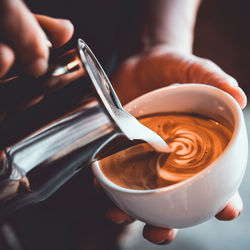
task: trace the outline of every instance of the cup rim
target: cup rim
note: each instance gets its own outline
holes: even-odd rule
[[[132,108],[128,108],[145,99],[152,98],[159,95],[159,93],[163,93],[167,91],[170,94],[181,88],[181,90],[185,91],[190,89],[194,92],[198,92],[203,89],[218,96],[222,96],[225,103],[229,105],[232,112],[235,120],[234,124],[234,128],[231,139],[221,155],[213,162],[210,165],[191,177],[190,177],[183,181],[167,186],[159,188],[144,190],[130,189],[122,187],[114,183],[107,178],[101,170],[98,161],[94,162],[92,166],[93,171],[102,179],[104,184],[108,186],[114,190],[124,193],[135,194],[141,194],[139,195],[165,192],[163,193],[167,192],[181,188],[183,186],[189,185],[196,180],[201,178],[214,169],[224,156],[231,148],[239,133],[240,123],[242,118],[241,115],[241,109],[239,105],[235,99],[231,95],[224,91],[213,86],[208,85],[204,84],[193,83],[175,84],[154,90],[138,97],[130,102],[124,106],[124,109],[129,112]]]

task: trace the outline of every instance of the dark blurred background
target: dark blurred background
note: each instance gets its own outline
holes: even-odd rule
[[[240,85],[249,96],[250,93],[250,85],[249,81],[250,63],[249,59],[250,53],[250,2],[247,0],[241,0],[237,1],[233,0],[204,0],[201,5],[198,15],[194,44],[194,52],[196,55],[211,59],[213,61],[217,64],[225,71],[237,79]]]

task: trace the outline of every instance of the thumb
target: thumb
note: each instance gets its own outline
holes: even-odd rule
[[[226,73],[218,66],[216,64],[209,60],[197,57],[194,56],[194,60],[192,64],[190,64],[189,72],[188,77],[190,82],[194,82],[207,84],[213,86],[214,86],[228,93],[235,98],[235,100],[240,104],[241,108],[245,107],[247,103],[247,99],[245,94],[241,88],[239,86],[237,81],[232,77]]]
[[[73,25],[70,21],[66,19],[62,19],[54,18],[42,15],[40,15],[36,14],[35,16],[40,25],[47,35],[49,39],[52,43],[53,47],[59,47],[66,43],[72,36],[73,34],[74,29]]]

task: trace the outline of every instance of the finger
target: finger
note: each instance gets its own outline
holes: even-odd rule
[[[45,32],[49,38],[53,45],[53,47],[59,47],[66,43],[66,42],[72,37],[74,29],[73,24],[69,21],[70,20],[53,18],[42,15],[40,15],[36,14],[35,16],[41,26],[45,31]]]
[[[98,193],[99,193],[104,196],[106,196],[106,195],[103,190],[103,189],[95,177],[93,181],[94,185],[94,186]]]
[[[21,0],[4,0],[0,2],[0,32],[1,36],[0,39],[10,46],[14,51],[17,59],[18,59],[24,70],[26,72],[32,75],[37,76],[45,72],[47,68],[48,51],[48,47],[46,45],[46,36],[39,24],[32,13],[31,13]]]
[[[112,207],[108,209],[107,210],[105,214],[107,218],[114,222],[114,223],[121,224],[128,224],[133,222],[135,220],[123,211],[117,207],[112,203]],[[106,197],[106,195],[103,190],[103,189],[99,183],[98,182],[96,178],[94,178],[94,186],[97,191],[102,195]]]
[[[155,226],[146,225],[143,230],[143,234],[144,238],[153,243],[156,244],[162,245],[171,243],[175,238],[178,232],[178,230],[176,229],[168,229],[153,227]]]
[[[115,207],[108,209],[105,214],[107,215],[105,216],[115,223],[120,224],[126,224],[126,225],[131,223],[134,222],[134,219],[127,214],[123,211],[116,207]]]
[[[238,217],[242,211],[243,208],[243,204],[240,196],[238,192],[230,199],[230,200],[226,207],[220,212],[216,215],[216,218],[220,220],[232,220]]]
[[[189,76],[190,80],[194,81],[196,78],[196,81],[202,83],[211,85],[221,89],[233,96],[238,103],[243,108],[246,106],[247,100],[246,96],[243,90],[238,86],[238,82],[232,77],[224,72],[221,68],[209,60],[196,57],[195,58],[194,63],[191,64],[189,70]]]
[[[13,64],[15,59],[15,55],[13,51],[10,47],[3,43],[0,43],[0,78],[4,76],[9,70]]]

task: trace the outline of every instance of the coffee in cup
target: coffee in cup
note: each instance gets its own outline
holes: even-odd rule
[[[141,190],[154,189],[172,185],[191,177],[199,172],[208,166],[221,155],[228,144],[232,136],[233,129],[229,122],[225,121],[223,124],[203,115],[188,113],[181,113],[171,112],[169,113],[152,114],[139,118],[140,122],[155,132],[163,138],[171,148],[171,153],[160,153],[155,151],[147,144],[140,144],[124,150],[106,158],[99,162],[101,170],[108,179],[114,183],[124,188]]]
[[[157,227],[168,228],[184,228],[199,224],[212,218],[224,208],[233,195],[237,192],[245,172],[247,163],[248,147],[248,142],[246,128],[243,113],[240,107],[233,97],[223,91],[211,86],[200,84],[178,84],[150,92],[134,100],[125,106],[126,110],[136,117],[149,117],[153,114],[166,114],[176,112],[179,114],[196,114],[195,117],[208,117],[226,127],[232,132],[230,139],[222,153],[206,167],[187,179],[174,184],[159,188],[146,189],[139,189],[125,188],[115,183],[105,176],[101,168],[99,161],[92,164],[92,169],[98,181],[108,195],[116,205],[132,217]],[[212,147],[217,150],[218,146]]]

